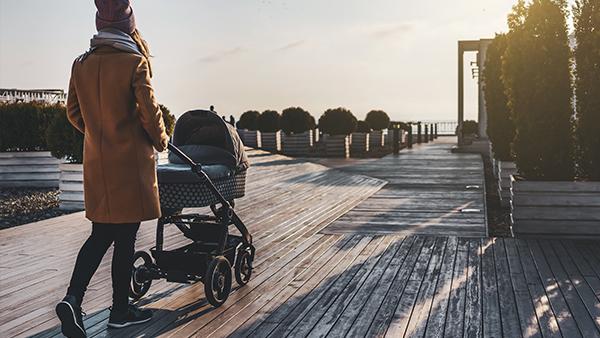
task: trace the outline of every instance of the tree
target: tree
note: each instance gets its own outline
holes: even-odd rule
[[[369,123],[369,125],[372,129],[380,131],[380,130],[388,128],[390,121],[390,119],[387,113],[381,110],[371,110],[367,115],[365,119],[365,121]]]
[[[159,104],[160,110],[161,108],[163,118],[163,122],[164,122],[167,135],[171,136],[173,133],[176,121],[176,118],[170,111],[167,107],[161,104]]]
[[[241,116],[240,119],[237,124],[237,128],[240,129],[244,129],[253,131],[258,130],[258,119],[260,115],[261,114],[257,111],[252,110],[244,112]]]
[[[287,134],[296,134],[305,132],[309,130],[313,129],[314,119],[311,119],[310,113],[299,107],[291,107],[283,110],[280,121],[280,125],[282,130]]]
[[[488,121],[487,132],[491,142],[493,151],[496,159],[504,161],[512,161],[511,147],[515,134],[515,128],[511,116],[505,89],[502,79],[502,58],[506,51],[507,45],[507,36],[504,34],[498,34],[489,46],[487,52],[483,76],[485,99]]]
[[[357,120],[350,110],[339,107],[341,108],[329,109],[320,117],[319,122],[319,128],[325,133],[332,135],[348,135],[355,131],[357,124]]]
[[[280,130],[280,116],[278,112],[273,110],[266,110],[259,116],[257,120],[258,124],[258,127],[261,132],[276,132]]]
[[[509,17],[509,31],[506,51],[502,64],[502,77],[505,87],[512,118],[514,122],[516,135],[513,144],[516,164],[521,175],[531,180],[572,180],[574,175],[573,143],[571,119],[573,115],[571,103],[572,94],[571,85],[570,50],[568,42],[566,19],[566,3],[561,0],[535,0],[527,7],[522,0],[513,8],[513,12]]]
[[[370,133],[372,130],[368,122],[364,121],[358,121],[357,123],[356,132],[363,133]]]
[[[578,151],[579,175],[585,178],[600,182],[600,2],[596,0],[578,0],[573,8],[575,31],[575,36],[577,43],[575,54],[576,71],[575,82],[577,116],[576,123],[576,132]]]

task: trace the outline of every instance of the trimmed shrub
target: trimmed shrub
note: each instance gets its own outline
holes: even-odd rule
[[[241,115],[240,119],[237,124],[237,128],[240,129],[244,129],[254,131],[259,129],[258,122],[258,118],[259,120],[260,113],[257,111],[250,110],[245,112]]]
[[[575,35],[577,42],[575,53],[576,70],[575,83],[577,112],[576,131],[578,149],[579,177],[600,182],[600,3],[596,0],[578,0],[574,8]]]
[[[511,145],[515,135],[515,128],[511,117],[504,85],[502,81],[502,58],[505,53],[507,46],[507,38],[505,34],[498,34],[489,46],[487,53],[483,75],[485,101],[488,120],[487,132],[491,142],[495,158],[504,161],[512,161]]]
[[[257,121],[258,123],[258,129],[262,132],[276,132],[280,130],[280,119],[281,117],[277,111],[270,110],[266,110],[259,116]]]
[[[53,156],[59,159],[65,158],[70,163],[83,163],[83,145],[84,135],[71,125],[67,118],[66,109],[64,106],[54,106],[52,109],[52,118],[48,128],[46,131],[46,137],[48,148],[51,152]]]
[[[176,121],[176,118],[170,111],[167,107],[161,104],[159,104],[160,110],[161,108],[163,118],[163,122],[164,122],[167,135],[171,136],[173,133]]]
[[[23,152],[28,151],[42,151],[47,150],[47,147],[45,135],[51,116],[48,116],[48,111],[41,105],[34,103],[12,103],[8,104],[0,104],[0,151],[5,152],[19,151]]]
[[[314,125],[314,118],[311,119],[310,113],[299,107],[291,107],[283,110],[280,121],[281,130],[283,130],[287,135],[294,134],[298,134],[303,133],[312,129]]]
[[[463,121],[463,127],[462,134],[465,135],[478,135],[479,133],[478,122],[471,120],[465,120],[467,121]],[[458,129],[457,132],[458,134]]]
[[[318,127],[315,119],[314,116],[310,115],[309,116],[309,121],[310,129],[313,130],[317,128]]]
[[[364,121],[358,121],[357,123],[356,132],[365,133],[370,133],[372,130],[368,122]]]
[[[320,117],[319,122],[319,128],[325,133],[332,135],[348,135],[355,131],[357,126],[357,120],[353,114],[349,110],[339,107],[341,108],[329,109]]]
[[[517,4],[509,18],[508,48],[503,59],[502,74],[512,118],[516,128],[516,135],[513,144],[513,150],[519,173],[529,180],[573,180],[574,174],[573,138],[571,118],[573,118],[571,78],[570,50],[567,36],[566,7],[563,3],[550,0],[537,0],[526,6],[523,0]]]
[[[390,121],[390,119],[387,113],[383,111],[379,110],[371,110],[367,115],[365,119],[366,122],[369,123],[370,127],[374,130],[382,130],[388,128]]]

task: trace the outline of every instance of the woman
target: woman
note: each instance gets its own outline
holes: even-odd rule
[[[69,337],[86,337],[81,314],[81,304],[86,289],[108,248],[114,243],[112,274],[113,300],[108,326],[118,328],[149,321],[153,314],[128,303],[128,291],[136,234],[141,221],[159,218],[160,212],[153,146],[157,151],[164,151],[168,141],[161,112],[155,99],[150,81],[151,73],[148,47],[136,29],[133,11],[128,0],[95,0],[97,9],[96,24],[99,33],[92,38],[90,50],[75,60],[70,80],[67,107],[69,121],[84,135],[84,188],[86,217],[92,221],[92,233],[82,247],[78,255],[66,297],[55,308],[62,325],[62,332]]]

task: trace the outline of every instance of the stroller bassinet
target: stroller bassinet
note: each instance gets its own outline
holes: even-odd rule
[[[176,124],[172,141],[169,145],[169,163],[157,166],[157,173],[162,216],[157,223],[156,246],[150,250],[152,255],[142,251],[135,253],[130,296],[137,300],[149,290],[152,280],[164,278],[168,281],[186,283],[203,281],[207,299],[213,306],[219,306],[225,302],[231,290],[232,272],[233,265],[236,281],[243,286],[250,280],[255,251],[250,234],[244,224],[234,211],[234,199],[244,197],[246,173],[249,164],[241,141],[235,129],[211,111],[195,110],[186,113],[179,118]],[[173,224],[193,242],[174,250],[163,250],[164,228],[166,224]],[[192,208],[210,206],[213,215],[189,214],[182,213],[183,208]],[[229,225],[235,225],[242,236],[229,235],[228,230]],[[140,258],[143,264],[136,265]]]
[[[234,127],[225,122],[215,113],[211,111],[196,110],[188,112],[179,118],[176,124],[172,143],[187,155],[195,162],[202,164],[202,168],[213,182],[226,200],[230,201],[244,196],[246,172],[249,164],[241,140]],[[185,207],[202,207],[220,203],[215,195],[211,193],[207,187],[201,184],[201,178],[189,170],[189,166],[172,151],[169,155],[169,164],[159,165],[157,169],[161,208],[168,213],[173,210],[179,210]]]

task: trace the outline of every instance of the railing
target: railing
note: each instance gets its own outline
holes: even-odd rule
[[[449,121],[447,120],[443,121],[427,120],[422,121],[417,121],[411,122],[412,126],[413,134],[418,134],[418,123],[420,122],[424,131],[424,125],[430,125],[437,126],[437,134],[440,136],[452,136],[456,135],[456,129],[458,125],[458,121]]]

